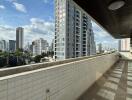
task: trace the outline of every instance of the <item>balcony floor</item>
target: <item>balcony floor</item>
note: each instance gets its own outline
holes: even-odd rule
[[[77,100],[132,100],[132,62],[128,61],[121,61],[118,63],[114,65],[116,66],[114,66],[101,78],[87,91]]]

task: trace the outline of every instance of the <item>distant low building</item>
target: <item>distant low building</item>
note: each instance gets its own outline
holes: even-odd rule
[[[9,52],[15,52],[16,48],[16,41],[14,40],[9,40]]]
[[[7,42],[4,40],[2,40],[3,46],[3,51],[7,51]]]
[[[9,50],[8,49],[8,47],[6,46],[8,46],[6,41],[5,40],[1,40],[0,43],[0,50],[5,51]]]
[[[29,51],[30,51],[30,46],[29,42],[25,45],[24,50]]]
[[[33,52],[33,44],[31,44],[30,46],[29,44],[30,52],[34,53]]]
[[[0,40],[0,49],[2,52],[3,48],[3,44]]]

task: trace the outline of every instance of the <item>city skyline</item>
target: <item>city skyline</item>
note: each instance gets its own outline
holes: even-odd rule
[[[16,30],[16,39],[12,40],[14,39],[7,40],[9,41],[2,39],[4,40],[0,40],[0,50],[4,52],[8,52],[12,53],[16,51],[17,50],[22,49],[20,50],[28,51],[30,52],[35,53],[35,52],[36,52],[37,55],[42,53],[43,52],[47,52],[52,44],[48,45],[50,44],[47,42],[48,41],[42,38],[39,38],[35,40],[31,41],[31,43],[27,42],[28,43],[25,43],[27,45],[24,45],[24,41],[25,41],[24,38],[24,28],[22,27],[17,27]],[[37,47],[35,51],[33,50],[35,49],[34,46],[35,46]]]
[[[0,18],[0,30],[1,34],[0,39],[3,40],[7,40],[7,41],[11,39],[15,40],[15,30],[16,28],[21,26],[22,27],[25,29],[25,35],[24,33],[25,40],[25,44],[24,44],[25,46],[27,42],[30,42],[34,40],[43,37],[45,40],[46,38],[48,42],[51,43],[53,38],[54,38],[54,17],[54,0],[39,0],[41,1],[31,0],[26,1],[20,0],[1,0],[0,3],[0,13],[1,11]],[[109,41],[113,41],[114,43],[113,47],[117,47],[118,43],[117,41],[106,32],[93,22],[92,21],[93,29],[93,30],[95,34],[95,41],[98,43],[102,43],[113,44]],[[31,2],[34,3],[34,7],[32,10],[32,4],[30,4]]]

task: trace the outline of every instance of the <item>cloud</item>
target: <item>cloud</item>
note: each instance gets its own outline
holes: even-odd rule
[[[11,39],[15,40],[15,35],[16,37],[15,33],[15,29],[13,27],[4,25],[5,26],[1,25],[0,26],[0,34],[1,32],[0,37],[1,41],[2,39],[7,40],[11,40]]]
[[[34,39],[35,40],[41,38],[45,39],[46,40],[50,43],[51,43],[53,38],[54,38],[54,23],[52,22],[48,22],[41,19],[35,18],[31,18],[30,21],[31,22],[27,25],[22,26],[24,29],[24,41],[26,45],[28,41],[29,42],[31,43]],[[0,34],[1,32],[0,36],[0,40],[4,39],[4,40],[8,41],[9,40],[15,40],[16,38],[16,27],[15,27],[0,25]]]
[[[7,0],[5,1],[12,2],[17,2],[17,0]]]
[[[54,0],[41,0],[46,4],[53,5],[54,4]]]
[[[27,12],[26,7],[22,4],[15,2],[13,2],[13,4],[16,9],[17,10],[21,12],[27,13],[25,12]]]
[[[52,22],[48,22],[41,19],[35,18],[31,18],[30,20],[30,24],[25,27],[26,28],[32,32],[32,33],[36,34],[40,34],[47,35],[48,34],[49,35],[53,35],[54,33],[54,23]]]
[[[104,45],[108,45],[112,47],[117,48],[118,46],[118,40],[113,38],[108,32],[107,32],[94,22],[92,22],[93,29],[95,37],[96,44],[102,43]]]
[[[110,37],[112,35],[109,34],[98,25],[94,22],[92,22],[93,30],[96,36],[99,37]]]
[[[30,24],[28,25],[23,26],[25,30],[26,36],[25,37],[29,36],[30,39],[27,39],[31,41],[32,39],[32,41],[39,38],[43,38],[47,40],[49,41],[47,42],[51,42],[54,36],[54,23],[52,22],[47,22],[41,19],[35,18],[31,18],[30,20]]]
[[[49,0],[43,0],[44,3],[48,3]]]
[[[0,9],[5,9],[5,6],[4,5],[0,5]]]

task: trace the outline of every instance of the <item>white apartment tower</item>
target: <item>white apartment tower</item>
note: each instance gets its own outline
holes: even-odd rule
[[[82,9],[72,0],[55,0],[55,44],[54,48],[55,54],[55,59],[58,60],[63,60],[69,58],[74,58],[83,56],[87,56],[92,55],[96,53],[96,49],[94,39],[94,34],[92,28],[92,24],[88,14]]]
[[[38,39],[34,41],[33,42],[33,56],[40,55],[44,52],[46,53],[48,50],[49,45],[47,41],[41,38],[39,39]]]

